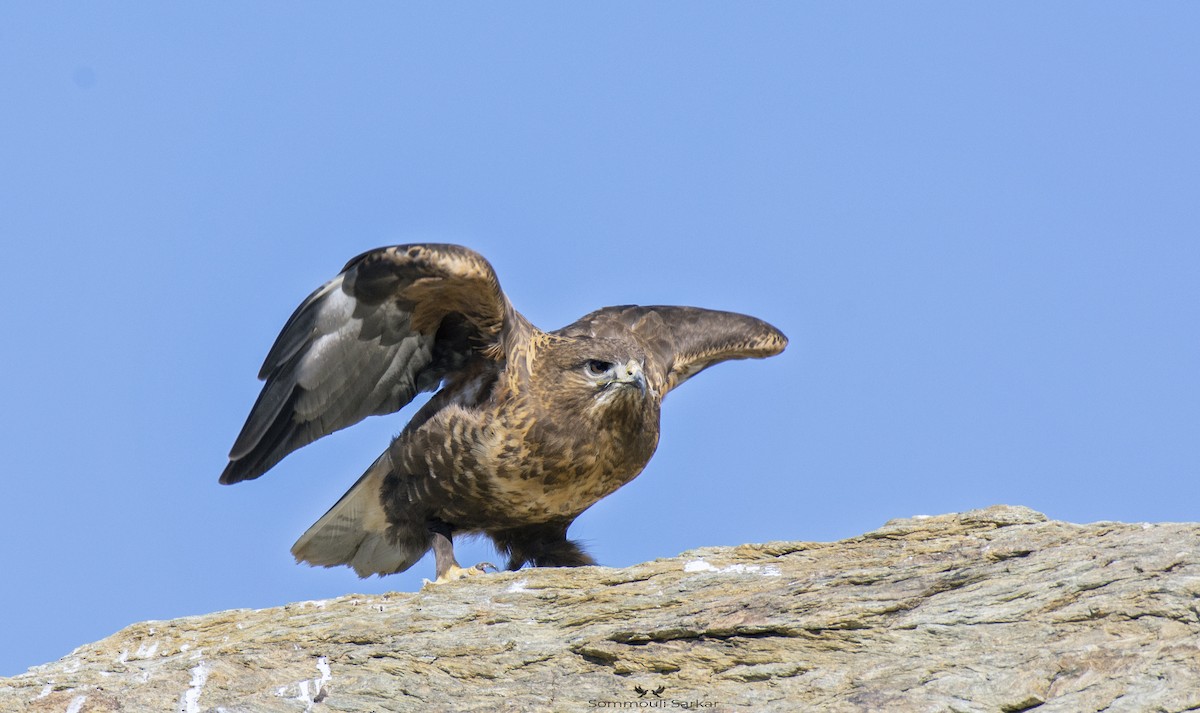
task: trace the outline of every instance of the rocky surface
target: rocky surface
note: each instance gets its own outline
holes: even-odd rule
[[[1025,508],[998,507],[961,514],[893,521],[867,535],[835,543],[782,542],[700,550],[623,569],[547,569],[488,575],[412,593],[361,596],[136,624],[60,660],[0,681],[0,710],[81,713],[105,711],[567,711],[651,709],[734,711],[1183,711],[1200,709],[1200,524],[1057,523]]]

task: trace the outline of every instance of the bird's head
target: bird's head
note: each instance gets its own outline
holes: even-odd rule
[[[624,393],[623,389],[636,389],[639,393],[644,395],[647,389],[646,378],[643,371],[644,367],[642,360],[630,358],[623,363],[619,361],[620,357],[616,357],[617,361],[611,361],[605,358],[588,358],[581,364],[583,376],[595,392],[598,400],[604,401]]]
[[[647,407],[657,407],[657,398],[646,373],[646,353],[634,340],[607,338],[577,338],[558,341],[544,352],[541,367],[553,373],[544,375],[554,391],[553,399],[570,402],[577,412],[608,418],[642,413]]]

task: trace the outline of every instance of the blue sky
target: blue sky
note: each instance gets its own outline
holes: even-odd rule
[[[792,339],[781,357],[716,366],[669,395],[659,453],[639,479],[582,515],[572,530],[604,564],[621,566],[711,544],[848,538],[897,517],[1020,503],[1070,521],[1200,520],[1200,52],[1197,4],[861,3],[356,4],[353,10],[313,4],[31,4],[0,7],[0,231],[5,247],[2,449],[7,506],[0,530],[6,585],[0,589],[0,675],[13,675],[137,621],[419,586],[433,562],[381,580],[293,564],[288,547],[359,476],[413,412],[370,420],[300,451],[252,484],[217,485],[228,450],[260,388],[254,374],[296,304],[356,253],[381,245],[424,240],[463,242],[489,257],[516,307],[549,330],[607,303],[677,303],[746,312],[773,322]],[[460,547],[464,563],[493,556],[484,542]]]

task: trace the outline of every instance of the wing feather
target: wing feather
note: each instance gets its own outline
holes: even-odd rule
[[[259,477],[289,453],[317,439],[358,422],[368,416],[395,412],[411,401],[419,391],[436,389],[441,380],[473,359],[503,359],[506,340],[519,338],[533,328],[508,302],[489,263],[481,255],[460,246],[428,244],[395,246],[369,251],[351,260],[340,274],[307,297],[288,320],[265,359],[258,377],[266,382],[230,453],[230,461],[220,479],[223,484]]]

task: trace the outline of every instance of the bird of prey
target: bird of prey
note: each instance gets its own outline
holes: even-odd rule
[[[452,553],[455,534],[485,534],[514,570],[524,566],[577,566],[595,563],[566,532],[580,513],[639,474],[657,448],[661,399],[697,372],[724,360],[773,356],[786,347],[786,336],[764,321],[740,314],[679,306],[616,306],[601,308],[556,331],[542,332],[516,311],[501,289],[493,268],[479,253],[455,244],[414,244],[375,249],[352,259],[338,275],[311,294],[293,313],[267,355],[258,377],[266,382],[233,446],[220,482],[227,485],[259,477],[292,451],[370,416],[397,412],[420,392],[437,391],[346,494],[294,544],[295,559],[319,566],[349,565],[361,577],[404,572],[432,548],[438,582],[481,572],[488,563],[461,568]]]

